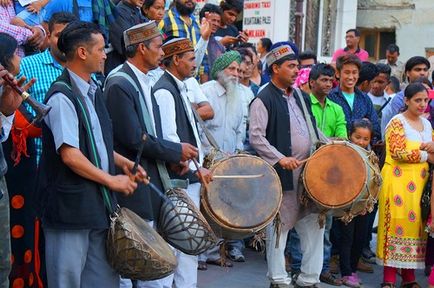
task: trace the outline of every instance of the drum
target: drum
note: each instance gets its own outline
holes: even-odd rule
[[[189,197],[182,189],[171,189],[166,192],[166,196],[160,211],[159,228],[160,235],[170,244],[174,247],[187,254],[192,255],[199,255],[217,244],[218,240],[214,233],[202,214]]]
[[[215,163],[210,169],[213,173],[214,179],[206,188],[202,185],[201,198],[201,207],[204,215],[218,237],[229,239],[242,239],[252,235],[266,226],[272,221],[278,212],[281,204],[283,194],[279,178],[273,167],[259,157],[242,154],[225,158]]]
[[[177,265],[177,260],[169,246],[158,233],[141,218],[133,212],[126,208],[120,208],[116,213],[114,217],[111,217],[111,223],[106,243],[108,260],[112,267],[124,278],[139,280],[154,280],[162,278],[171,274]]]
[[[302,175],[305,190],[310,198],[320,206],[323,210],[333,209],[333,216],[340,217],[345,222],[350,222],[354,216],[362,214],[367,212],[371,212],[379,193],[382,181],[380,171],[378,165],[378,159],[372,151],[368,151],[354,144],[344,141],[337,141],[330,144],[323,145],[311,155],[304,168]]]

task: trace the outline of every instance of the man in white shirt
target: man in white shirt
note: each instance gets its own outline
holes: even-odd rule
[[[243,150],[243,138],[245,134],[245,124],[243,120],[244,112],[242,106],[243,102],[240,96],[240,90],[238,78],[239,65],[241,61],[241,57],[239,53],[235,51],[229,51],[217,58],[212,68],[211,74],[212,80],[201,85],[202,90],[214,111],[214,118],[206,121],[206,126],[216,140],[221,150],[227,153],[232,154],[239,150]]]
[[[381,120],[381,111],[390,100],[388,95],[385,90],[388,84],[390,83],[391,69],[388,65],[384,64],[376,64],[379,73],[371,82],[370,86],[370,90],[367,95],[368,95],[372,102],[376,111],[377,111],[379,117]]]
[[[243,144],[246,133],[246,123],[244,117],[245,112],[243,108],[244,102],[242,98],[242,88],[238,82],[239,72],[239,65],[241,62],[241,56],[239,52],[235,51],[229,51],[218,57],[214,63],[211,72],[212,81],[202,84],[201,87],[209,102],[214,111],[214,118],[205,122],[206,127],[217,142],[219,150],[228,154],[234,154],[238,151],[243,150]],[[244,247],[242,239],[228,242],[228,253],[230,259],[239,262],[244,262],[245,258],[241,251]],[[222,265],[218,245],[208,251],[206,256],[201,255],[200,260],[213,264]],[[231,264],[224,263],[228,266]]]
[[[149,72],[158,66],[164,55],[162,48],[162,38],[154,20],[131,27],[124,32],[125,53],[127,60],[123,66],[108,77],[104,93],[106,104],[112,120],[115,150],[129,159],[134,160],[141,146],[143,135],[146,135],[142,157],[139,161],[148,171],[154,185],[164,191],[170,188],[170,180],[167,176],[167,172],[163,171],[166,167],[163,163],[168,163],[172,167],[176,166],[180,167],[187,160],[197,156],[198,149],[191,144],[168,141],[162,138],[160,118],[158,107],[151,93],[151,87],[153,80]],[[157,223],[160,214],[161,198],[150,190],[147,186],[140,184],[135,194],[129,197],[119,196],[118,201],[121,206],[129,208],[152,225]],[[136,286],[140,288],[151,288],[164,287],[163,281],[156,280],[154,281],[137,281]],[[122,287],[133,287],[130,279],[121,279]]]
[[[199,157],[195,159],[200,163],[203,158],[203,154],[200,148],[201,143],[190,101],[189,101],[187,85],[183,81],[189,78],[194,74],[196,67],[194,49],[191,41],[185,38],[175,38],[166,42],[162,47],[165,54],[163,64],[166,68],[165,72],[153,87],[152,92],[160,109],[162,132],[162,137],[173,142],[182,142],[189,143],[199,149]],[[168,287],[172,287],[173,282],[174,287],[185,288],[193,288],[197,286],[197,256],[187,255],[175,249],[175,254],[178,260],[178,265],[174,276],[168,278]],[[189,164],[190,170],[182,176],[189,180],[190,184],[187,189],[188,195],[199,208],[200,192],[200,185],[196,168],[193,162]],[[212,177],[208,170],[200,168],[200,173],[206,182],[210,181]]]

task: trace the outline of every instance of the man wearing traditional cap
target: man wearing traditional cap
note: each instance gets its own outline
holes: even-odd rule
[[[266,228],[268,276],[271,282],[270,287],[289,287],[291,280],[285,269],[284,250],[289,230],[294,226],[301,239],[301,248],[303,255],[301,270],[294,287],[315,287],[322,269],[324,229],[320,228],[318,224],[318,214],[312,212],[311,208],[300,204],[299,190],[299,177],[302,165],[301,160],[308,158],[320,136],[316,128],[315,121],[311,111],[309,99],[304,98],[299,89],[293,89],[292,86],[298,74],[298,64],[297,57],[292,48],[285,43],[276,43],[273,48],[267,55],[266,60],[271,78],[270,83],[260,92],[250,107],[250,122],[249,133],[251,145],[261,157],[275,167],[280,179],[284,193],[281,210],[282,227],[276,227],[274,223]],[[276,233],[280,229],[280,236]]]
[[[42,124],[43,148],[38,178],[38,201],[44,229],[48,287],[110,287],[119,288],[119,276],[109,264],[106,257],[105,242],[109,225],[109,214],[113,212],[117,204],[114,195],[105,189],[117,191],[126,195],[132,194],[138,186],[126,175],[116,175],[115,166],[132,170],[134,163],[114,151],[112,129],[109,115],[102,99],[102,92],[91,78],[91,74],[103,71],[105,58],[103,35],[94,23],[75,21],[66,26],[61,33],[58,42],[58,48],[66,57],[65,68],[46,94],[45,102],[52,108]],[[140,168],[144,178],[144,170]],[[104,201],[101,191],[105,194]]]
[[[175,38],[165,43],[162,47],[165,54],[163,61],[166,71],[157,82],[152,90],[160,110],[162,131],[162,135],[164,139],[175,142],[185,142],[199,148],[199,156],[197,159],[200,164],[203,156],[200,146],[201,145],[195,119],[191,109],[191,104],[188,97],[187,86],[184,81],[189,78],[194,74],[196,67],[194,50],[191,41],[185,38]],[[175,249],[175,254],[178,260],[178,265],[176,270],[174,276],[168,278],[169,282],[167,287],[171,287],[173,281],[174,287],[185,288],[192,288],[197,286],[197,256],[187,255]],[[195,166],[192,162],[189,164],[190,170],[182,176],[190,182],[186,191],[193,202],[199,207],[200,193],[200,184]],[[210,181],[212,177],[208,170],[200,168],[205,181]],[[169,174],[175,176],[173,171],[169,171]]]
[[[151,94],[151,87],[148,72],[158,66],[164,54],[162,47],[162,38],[154,21],[134,26],[124,32],[124,41],[127,60],[119,70],[108,77],[104,94],[108,110],[111,116],[114,134],[114,149],[122,155],[130,159],[134,160],[141,145],[143,136],[146,136],[142,157],[140,162],[149,173],[153,183],[163,191],[170,188],[166,181],[171,181],[167,176],[167,171],[159,171],[167,168],[160,162],[168,162],[175,166],[179,166],[180,162],[197,156],[197,148],[187,143],[175,143],[162,139],[159,111],[155,101]],[[130,209],[149,222],[152,221],[157,222],[160,211],[161,201],[160,197],[149,190],[147,186],[140,184],[135,194],[130,197],[119,196],[118,201],[120,205]],[[137,287],[160,287],[157,281],[143,282],[138,280]],[[123,283],[129,281],[123,279]]]
[[[243,144],[246,130],[244,118],[243,102],[241,98],[241,89],[238,79],[239,65],[241,61],[241,55],[236,51],[229,51],[219,56],[215,61],[211,71],[212,80],[201,85],[202,90],[214,111],[214,119],[206,120],[205,125],[216,141],[221,151],[230,154],[234,154],[238,151],[243,150]],[[231,263],[222,263],[218,247],[206,251],[206,256],[201,255],[201,268],[204,269],[203,265],[207,265],[203,261],[213,264],[231,266]],[[229,257],[233,260],[239,262],[244,262],[245,258],[242,252],[243,244],[242,240],[234,240],[229,242]]]

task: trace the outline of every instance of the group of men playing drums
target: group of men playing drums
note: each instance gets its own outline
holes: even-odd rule
[[[210,171],[204,168],[197,169],[191,160],[196,159],[200,164],[203,158],[203,132],[196,120],[197,114],[201,116],[211,113],[226,113],[221,123],[214,123],[223,133],[224,137],[214,137],[226,154],[235,154],[245,138],[246,123],[242,101],[234,98],[233,87],[237,80],[237,68],[242,59],[238,52],[227,52],[217,59],[212,72],[213,80],[206,86],[211,90],[207,98],[197,92],[198,83],[193,78],[196,68],[194,48],[188,39],[176,38],[163,42],[162,35],[153,21],[130,28],[124,34],[127,61],[107,77],[103,92],[93,79],[92,74],[103,70],[105,58],[103,36],[93,24],[82,22],[72,22],[61,32],[58,47],[66,56],[66,68],[47,93],[46,102],[53,108],[43,123],[43,153],[40,164],[39,192],[43,210],[42,218],[46,240],[46,262],[49,287],[133,287],[184,287],[197,287],[197,256],[187,255],[179,251],[174,252],[178,259],[178,267],[172,276],[152,281],[135,281],[131,279],[121,279],[107,262],[103,245],[110,222],[98,188],[102,185],[110,188],[113,203],[130,209],[154,226],[158,220],[161,199],[150,191],[145,182],[149,180],[163,191],[168,177],[161,172],[162,162],[170,179],[183,183],[190,198],[199,208],[201,182],[208,183],[213,180]],[[299,71],[297,57],[290,45],[282,43],[269,52],[266,59],[272,79],[259,93],[250,106],[249,123],[249,142],[259,156],[275,168],[281,183],[283,199],[280,211],[281,223],[274,222],[266,228],[268,275],[273,287],[286,287],[292,282],[285,269],[284,249],[289,230],[294,227],[299,235],[303,257],[301,271],[296,281],[296,287],[313,287],[318,282],[322,267],[324,229],[318,225],[318,214],[301,204],[298,195],[302,160],[310,156],[316,141],[325,137],[316,127],[309,100],[299,90],[291,88]],[[143,144],[144,148],[135,180],[130,175],[136,155]],[[217,103],[218,107],[210,107],[209,103]]]

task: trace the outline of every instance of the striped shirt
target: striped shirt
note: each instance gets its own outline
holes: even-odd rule
[[[187,23],[181,16],[175,7],[174,7],[168,11],[163,19],[159,24],[159,28],[163,33],[165,38],[173,37],[182,38],[186,38],[190,40],[195,48],[196,49],[201,37],[200,30],[200,25],[198,19],[192,14],[189,16],[191,23]],[[204,73],[208,74],[210,69],[208,63],[207,54],[203,58],[202,65],[200,73]],[[207,42],[205,46],[205,50],[207,46]]]
[[[39,102],[43,102],[45,98],[45,95],[48,91],[52,83],[61,75],[63,68],[52,56],[49,49],[48,49],[43,52],[23,58],[20,65],[20,72],[18,77],[24,76],[28,79],[36,78],[36,81],[32,87],[27,91]],[[37,157],[37,161],[38,163],[42,152],[42,142],[40,137],[35,138],[35,142]],[[34,111],[29,108],[28,109],[35,115]]]
[[[175,7],[169,10],[163,20],[164,21],[160,21],[159,26],[160,30],[162,30],[167,37],[180,37],[187,38],[191,40],[195,47],[201,36],[200,33],[200,25],[198,21],[194,15],[190,15],[191,23],[187,23],[181,16]]]

